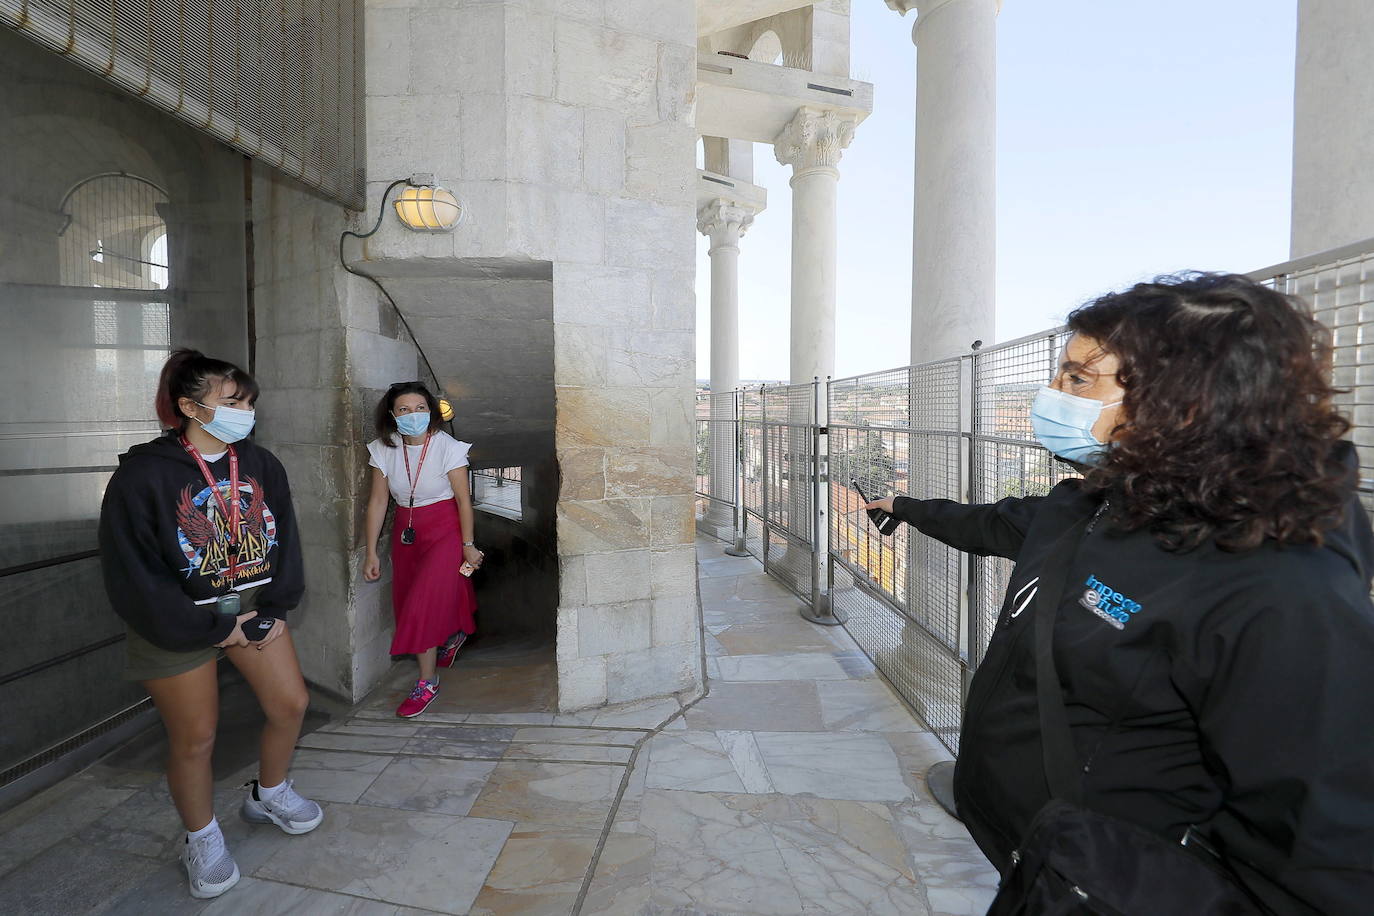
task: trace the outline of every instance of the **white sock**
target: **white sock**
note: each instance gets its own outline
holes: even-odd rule
[[[268,801],[275,797],[285,784],[285,779],[283,782],[271,787],[263,786],[259,781],[257,794],[260,801]]]
[[[211,821],[204,827],[194,831],[187,831],[187,841],[199,839],[203,837],[221,831],[216,817],[212,817]]]

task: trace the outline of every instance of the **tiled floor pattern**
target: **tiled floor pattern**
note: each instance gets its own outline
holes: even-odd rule
[[[312,834],[295,838],[240,822],[234,813],[251,763],[217,780],[217,811],[245,879],[218,901],[193,901],[175,858],[180,829],[153,756],[144,753],[102,763],[0,817],[0,912],[142,914],[594,914],[970,914],[984,912],[996,878],[961,827],[927,798],[921,779],[927,765],[948,755],[895,698],[845,633],[802,621],[795,603],[750,560],[725,557],[718,542],[701,541],[698,548],[711,691],[684,711],[674,698],[568,715],[554,713],[553,656],[541,647],[474,648],[444,677],[440,697],[420,719],[400,721],[392,713],[414,671],[399,665],[393,682],[356,708],[303,736],[292,774],[301,790],[325,804],[326,822]]]

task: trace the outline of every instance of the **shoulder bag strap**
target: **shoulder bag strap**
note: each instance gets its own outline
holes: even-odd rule
[[[1082,519],[1058,538],[1052,547],[1041,576],[1033,622],[1035,639],[1036,685],[1045,775],[1052,796],[1080,805],[1083,801],[1082,785],[1061,686],[1053,656],[1053,633],[1064,585],[1083,533],[1091,520],[1092,516]]]

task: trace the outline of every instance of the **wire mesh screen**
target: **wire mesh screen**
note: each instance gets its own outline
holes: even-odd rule
[[[1036,392],[1055,377],[1059,354],[1068,335],[1062,329],[978,352],[973,359],[973,410],[972,414],[970,503],[991,503],[1003,498],[1046,494],[1060,480],[1078,475],[1070,465],[1056,459],[1035,441],[1030,425],[1030,408]],[[971,588],[972,615],[969,648],[970,668],[975,668],[982,658],[999,613],[1014,563],[992,556],[976,561]]]
[[[700,392],[697,397],[696,412],[697,436],[696,493],[707,500],[734,507],[736,500],[738,462],[737,457],[738,391],[716,393]]]
[[[963,676],[960,651],[961,559],[955,551],[904,526],[884,537],[861,510],[863,499],[892,495],[958,499],[960,495],[960,361],[950,361],[877,373],[832,382],[829,389],[828,442],[830,478],[830,603],[847,619],[846,629],[938,736],[956,750]]]
[[[70,0],[0,0],[0,23],[70,59],[117,86],[247,154],[278,169],[346,205],[362,207],[361,11],[357,0],[246,0],[218,5],[208,0]]]
[[[770,574],[803,599],[811,601],[815,585],[814,538],[816,406],[817,389],[814,384],[762,388],[759,392],[761,420],[764,528],[761,540],[765,565]]]
[[[742,478],[742,485],[744,538],[746,547],[753,556],[761,560],[766,558],[763,533],[765,481],[764,466],[765,458],[763,412],[763,398],[761,389],[746,389],[739,392],[738,408],[739,412],[740,458],[739,474]]]
[[[1282,292],[1298,296],[1312,307],[1314,315],[1330,332],[1333,346],[1333,382],[1342,391],[1335,401],[1354,425],[1349,435],[1358,448],[1360,459],[1361,499],[1367,511],[1374,513],[1374,414],[1374,251],[1367,251],[1349,257],[1268,277],[1267,283]]]

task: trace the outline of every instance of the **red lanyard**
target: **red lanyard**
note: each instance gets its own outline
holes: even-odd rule
[[[413,479],[412,480],[408,456],[408,448],[403,439],[401,447],[407,474],[407,480],[410,486],[410,490],[408,502],[408,507],[411,511],[411,516],[413,520],[414,496],[423,465],[431,439],[431,435],[427,433],[417,465]]]
[[[228,502],[220,492],[216,482],[206,462],[197,449],[183,436],[180,440],[186,451],[196,460],[201,472],[224,515],[229,518],[230,530],[229,580],[231,587],[236,579],[240,529],[241,525],[238,466],[237,455],[231,444],[226,446],[230,462],[230,490],[232,502]]]

